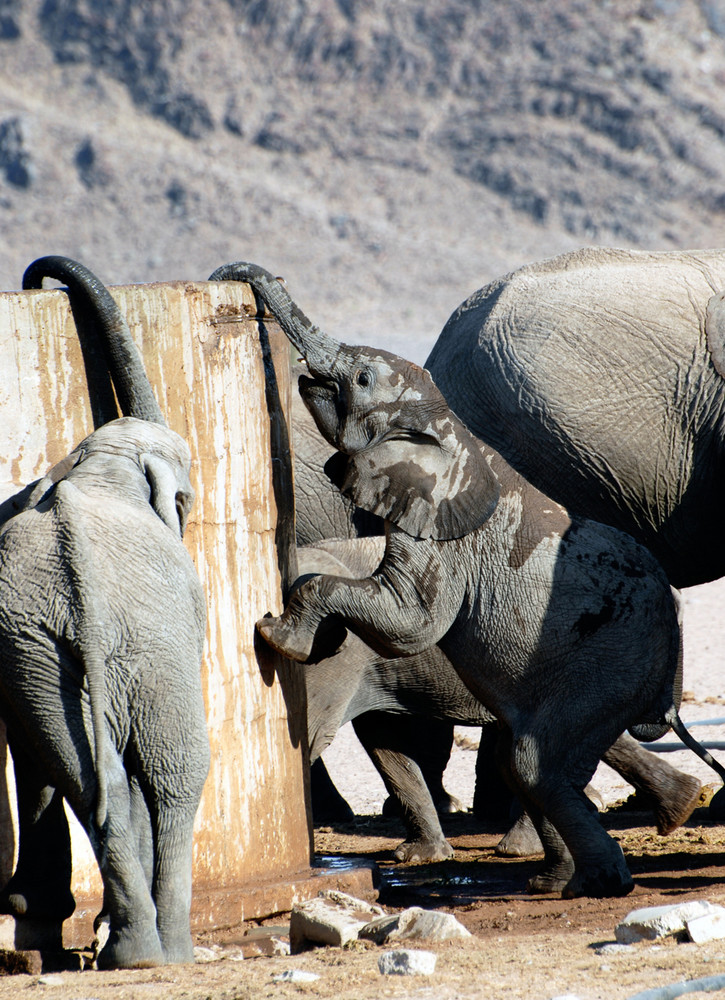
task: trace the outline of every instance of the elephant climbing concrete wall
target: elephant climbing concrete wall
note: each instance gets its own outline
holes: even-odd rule
[[[252,879],[282,877],[286,884],[269,889],[281,897],[268,902],[267,913],[283,909],[297,874],[310,864],[310,836],[303,777],[304,701],[300,675],[272,656],[259,661],[252,644],[255,620],[270,607],[282,608],[282,590],[295,566],[291,514],[284,506],[291,489],[273,478],[272,453],[290,458],[283,414],[289,405],[287,345],[271,326],[272,354],[280,350],[280,363],[271,367],[258,331],[254,298],[244,286],[174,284],[113,288],[139,347],[165,419],[189,444],[192,454],[192,479],[198,498],[184,538],[202,579],[210,613],[203,681],[213,761],[195,826],[193,928],[249,919],[239,886]],[[0,501],[40,477],[93,428],[81,349],[65,291],[47,290],[0,294]],[[74,894],[80,899],[96,896],[101,887],[90,848],[77,826],[74,841]],[[5,882],[12,869],[13,836],[6,788],[0,788],[0,874]],[[274,462],[277,478],[290,471],[288,462]],[[69,945],[82,928],[65,925]],[[275,496],[282,497],[279,516]]]

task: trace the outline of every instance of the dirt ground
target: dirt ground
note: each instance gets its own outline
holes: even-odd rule
[[[453,913],[473,933],[471,938],[445,943],[415,941],[405,945],[434,951],[438,958],[433,976],[381,977],[376,963],[385,946],[360,943],[351,948],[318,948],[293,956],[249,957],[255,938],[263,949],[271,935],[285,941],[288,914],[271,918],[267,927],[245,927],[213,940],[200,940],[199,960],[195,965],[123,972],[48,973],[0,978],[0,1000],[46,996],[59,1000],[167,1000],[227,1000],[309,998],[484,1000],[626,1000],[650,988],[725,974],[725,938],[700,945],[668,939],[612,949],[615,925],[634,908],[702,899],[725,907],[725,826],[710,821],[706,807],[698,808],[684,827],[665,837],[657,836],[649,813],[628,799],[632,789],[602,764],[593,780],[607,805],[601,821],[624,850],[636,887],[626,898],[565,900],[527,895],[524,889],[538,859],[503,859],[493,853],[501,831],[485,828],[468,813],[453,814],[443,823],[456,854],[443,864],[402,866],[392,863],[392,850],[403,837],[399,824],[380,815],[385,790],[348,726],[341,731],[325,758],[333,778],[359,815],[355,825],[315,830],[316,862],[329,870],[364,865],[374,868],[377,901],[390,912],[412,905]],[[685,721],[709,721],[694,731],[701,740],[722,740],[725,710],[725,624],[721,611],[725,597],[725,582],[686,592],[685,621],[685,700],[681,713]],[[447,787],[469,805],[473,788],[475,731],[460,730],[446,776]],[[686,750],[668,754],[668,761],[717,787],[713,774]],[[275,981],[275,977],[292,969],[313,973],[320,978],[300,983]]]

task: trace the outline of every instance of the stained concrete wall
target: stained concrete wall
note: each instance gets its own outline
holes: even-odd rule
[[[294,574],[291,451],[286,415],[289,411],[288,342],[271,320],[258,325],[254,298],[248,287],[237,283],[172,283],[110,288],[128,321],[168,424],[189,442],[193,459],[192,479],[198,498],[184,539],[200,574],[208,601],[209,619],[203,678],[213,762],[197,818],[194,851],[194,925],[197,929],[232,924],[254,915],[241,887],[287,883],[310,865],[311,837],[304,768],[304,695],[300,672],[255,645],[254,622],[268,611],[279,613],[285,578]],[[88,387],[78,337],[66,294],[58,289],[0,294],[0,499],[39,477],[93,429]],[[80,902],[79,917],[94,911],[101,884],[86,837],[77,825],[74,831],[74,891]],[[5,790],[0,786],[0,875],[10,875],[15,833]],[[269,899],[256,907],[273,911],[278,904]]]

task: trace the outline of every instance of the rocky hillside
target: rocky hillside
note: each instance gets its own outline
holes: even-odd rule
[[[379,343],[422,361],[449,313],[470,291],[520,263],[590,242],[664,249],[725,244],[725,4],[720,0],[417,0],[391,4],[385,0],[0,0],[0,288],[18,288],[26,263],[44,252],[68,253],[89,265],[108,283],[205,278],[218,263],[250,258],[285,276],[290,290],[314,319],[345,340]]]

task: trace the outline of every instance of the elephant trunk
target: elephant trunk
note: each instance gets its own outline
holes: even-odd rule
[[[219,267],[209,277],[210,281],[236,280],[249,284],[278,322],[294,347],[303,355],[312,376],[327,377],[336,369],[336,362],[342,346],[315,326],[290,297],[282,282],[260,266],[245,262],[236,262]]]
[[[140,354],[133,341],[128,326],[115,301],[106,288],[92,272],[79,263],[63,256],[46,256],[35,261],[27,268],[23,277],[23,289],[40,289],[45,276],[64,282],[71,293],[77,296],[87,308],[99,328],[103,349],[121,410],[124,415],[156,423],[166,424],[147,377]]]

